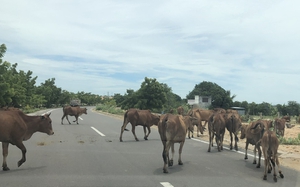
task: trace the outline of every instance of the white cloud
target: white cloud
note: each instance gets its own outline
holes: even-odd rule
[[[137,90],[145,77],[157,78],[158,81],[168,84],[174,92],[184,98],[196,85],[203,81],[213,82],[237,95],[236,100],[252,102],[266,102],[283,104],[291,100],[299,101],[297,91],[300,87],[297,83],[299,67],[300,27],[297,19],[299,15],[297,8],[300,4],[298,1],[225,1],[154,1],[32,1],[28,2],[15,0],[11,1],[6,0],[1,3],[0,31],[1,30],[0,40],[7,45],[8,50],[4,59],[13,63],[17,62],[19,69],[33,71],[34,75],[39,76],[38,81],[43,82],[47,79],[54,77],[58,86],[66,90],[75,92],[80,91],[90,92],[98,94],[117,93],[125,93],[127,88]]]

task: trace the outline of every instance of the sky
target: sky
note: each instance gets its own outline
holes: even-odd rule
[[[32,0],[28,1],[18,0],[1,0],[0,13],[0,44],[5,44],[8,50],[2,59],[11,63],[18,63],[17,68],[26,72],[30,69],[37,78],[37,86],[49,79],[55,78],[55,86],[74,93],[81,92],[103,95],[125,94],[127,89],[138,90],[145,77],[152,78],[171,87],[173,92],[183,99],[194,89],[195,85],[205,81],[215,83],[235,96],[234,101],[243,101],[259,103],[266,102],[272,104],[286,104],[290,101],[300,102],[300,62],[300,21],[300,1],[292,0],[229,0],[225,1],[215,0],[154,0],[150,1],[134,0],[54,0],[48,1]]]

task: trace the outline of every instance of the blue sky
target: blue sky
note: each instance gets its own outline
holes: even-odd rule
[[[18,69],[26,71],[31,70],[34,76],[38,76],[37,85],[51,78],[55,78],[56,86],[75,93],[82,91],[102,95],[125,94],[127,89],[138,90],[145,77],[157,79],[160,83],[164,83],[171,87],[173,92],[184,98],[195,86],[203,81],[207,81],[215,83],[236,96],[235,100],[260,103],[265,102],[273,104],[285,104],[289,101],[296,101],[300,104],[300,73],[300,52],[300,33],[299,14],[300,1],[292,0],[283,1],[275,0],[232,0],[228,1],[194,0],[183,1],[179,0],[162,1],[158,0],[149,1],[131,0],[91,0],[87,1],[73,0],[55,0],[47,1],[33,0],[29,1],[15,0],[2,0],[0,8],[0,44],[5,43],[8,49],[3,59],[12,63],[18,63]]]

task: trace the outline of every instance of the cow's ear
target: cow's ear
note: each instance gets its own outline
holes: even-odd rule
[[[51,114],[50,112],[48,115],[48,118]]]

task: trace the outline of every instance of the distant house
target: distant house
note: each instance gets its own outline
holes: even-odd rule
[[[193,106],[193,108],[207,108],[211,105],[212,99],[212,97],[210,96],[203,96],[195,95],[195,99],[189,99],[188,102],[189,105]]]
[[[231,109],[236,110],[239,114],[240,115],[245,115],[245,108],[241,107],[231,107]]]

